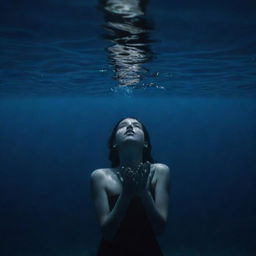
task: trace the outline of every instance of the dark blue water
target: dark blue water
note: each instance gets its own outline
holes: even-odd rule
[[[167,164],[171,170],[171,190],[169,218],[166,232],[158,239],[165,256],[225,256],[230,255],[255,256],[256,214],[255,200],[256,170],[256,104],[255,100],[256,64],[256,6],[254,1],[174,1],[142,1],[138,7],[135,0],[126,5],[116,6],[107,1],[24,1],[1,1],[0,18],[0,177],[0,255],[7,256],[59,256],[68,255],[77,256],[94,255],[101,237],[90,196],[89,177],[92,170],[111,166],[108,160],[107,140],[116,121],[123,117],[134,116],[143,121],[150,133],[154,157],[158,162]]]

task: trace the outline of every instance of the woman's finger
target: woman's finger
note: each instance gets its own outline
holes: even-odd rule
[[[117,171],[117,176],[120,181],[123,182],[123,179],[119,171]]]
[[[152,172],[150,172],[147,178],[146,187],[148,189],[150,187],[151,181]]]
[[[143,187],[144,186],[145,187],[148,174],[148,167],[147,169],[145,165],[143,165],[143,168],[140,173],[140,181]]]
[[[121,176],[119,172],[117,172],[117,176],[119,179],[120,180],[121,180]]]
[[[147,181],[147,183],[146,188],[149,189],[154,175],[155,171],[154,169],[151,171],[150,171]]]

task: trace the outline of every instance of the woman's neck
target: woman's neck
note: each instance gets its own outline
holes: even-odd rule
[[[143,160],[142,153],[141,149],[134,149],[128,150],[126,149],[125,151],[121,151],[119,152],[120,166],[128,167],[132,167],[130,168],[135,169],[142,161]]]

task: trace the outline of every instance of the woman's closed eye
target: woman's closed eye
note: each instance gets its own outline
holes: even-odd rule
[[[134,127],[136,127],[140,129],[141,129],[141,127],[138,123],[138,125],[134,125]],[[125,125],[121,125],[120,127],[119,125],[119,129],[123,128],[124,126],[125,128]]]

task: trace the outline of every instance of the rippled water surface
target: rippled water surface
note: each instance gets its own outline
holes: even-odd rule
[[[182,3],[165,1],[126,1],[123,5],[116,1],[34,1],[13,1],[2,3],[0,22],[0,73],[0,96],[41,96],[82,95],[103,96],[121,93],[148,95],[176,95],[199,96],[205,95],[244,96],[255,96],[256,88],[255,84],[256,76],[256,26],[255,5],[253,1],[217,2],[210,1],[206,4],[188,1]]]

